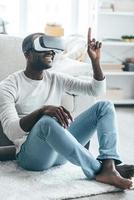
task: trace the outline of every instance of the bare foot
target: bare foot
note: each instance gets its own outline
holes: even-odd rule
[[[120,175],[118,171],[114,170],[110,171],[105,171],[99,173],[101,174],[96,175],[96,181],[97,181],[108,184],[115,186],[122,189],[130,189],[132,186],[132,181],[129,179],[124,178]]]
[[[132,179],[130,178],[134,177],[134,165],[125,165],[127,164],[123,165],[116,166],[116,170],[119,172],[122,177]]]

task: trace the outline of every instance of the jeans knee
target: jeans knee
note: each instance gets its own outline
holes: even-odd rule
[[[115,112],[114,104],[110,101],[106,100],[107,101],[102,101],[98,102],[99,111],[104,112]]]
[[[38,136],[45,138],[47,137],[52,128],[54,128],[56,126],[57,122],[55,118],[49,116],[45,116],[45,114],[39,121],[38,123],[39,125],[40,130],[38,132]]]
[[[50,125],[51,125],[56,121],[55,118],[54,118],[50,116],[45,115],[42,117],[41,118],[39,121],[39,123],[45,125],[43,124],[47,125],[45,124]]]

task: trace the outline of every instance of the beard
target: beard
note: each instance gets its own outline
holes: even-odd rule
[[[48,64],[43,61],[45,60],[42,60],[39,56],[38,59],[35,60],[32,65],[34,69],[35,70],[39,71],[44,70],[46,70],[52,67],[52,63]]]

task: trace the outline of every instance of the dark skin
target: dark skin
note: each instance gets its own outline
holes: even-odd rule
[[[134,167],[133,165],[129,165],[115,166],[115,164],[114,160],[110,159],[105,159],[107,160],[102,160],[102,167],[100,171],[96,176],[96,180],[100,182],[107,183],[123,189],[127,189],[132,187],[132,182],[130,179],[134,174]],[[56,107],[58,106],[49,105],[45,106],[44,104],[44,106],[24,117],[20,119],[20,125],[23,130],[27,132],[31,131],[31,130],[38,120],[44,115],[48,115],[52,117],[56,117],[58,121],[59,124],[65,128],[69,127],[69,123],[73,121],[73,117],[71,115],[69,111],[62,106]],[[54,55],[52,51],[44,52],[41,53],[33,51],[28,51],[30,52],[25,53],[25,55],[27,62],[26,68],[24,72],[27,77],[34,80],[42,80],[43,76],[43,71],[48,69],[51,68],[52,60],[53,62]],[[96,39],[91,39],[91,29],[90,27],[88,31],[87,46],[87,52],[91,60],[92,64],[93,71],[93,75],[96,80],[101,81],[104,79],[104,75],[100,66],[100,54],[101,46],[102,46],[100,42],[95,40]]]

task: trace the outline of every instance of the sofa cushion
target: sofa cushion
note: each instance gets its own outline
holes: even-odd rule
[[[25,59],[21,49],[21,46],[23,38],[16,37],[3,34],[0,34],[0,81],[7,77],[8,75],[25,67]],[[15,159],[15,147],[13,143],[9,140],[3,132],[3,130],[1,124],[0,125],[0,160],[4,160],[3,161],[7,160],[11,160]]]
[[[23,40],[22,38],[11,36],[0,34],[0,81],[7,77],[10,74],[14,72],[24,68],[25,66],[25,59],[21,49],[22,40]]]

